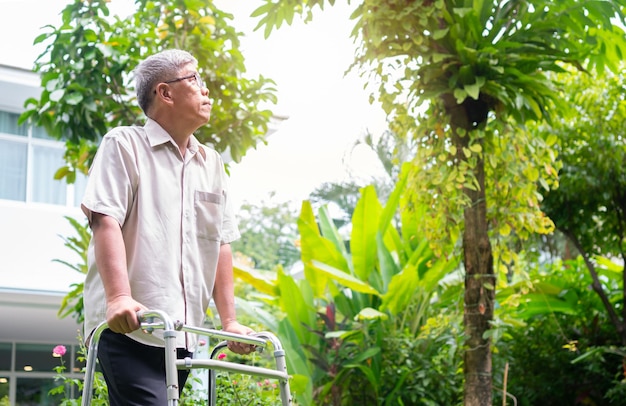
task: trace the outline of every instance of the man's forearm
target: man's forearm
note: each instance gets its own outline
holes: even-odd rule
[[[107,302],[109,302],[120,296],[131,296],[131,291],[126,266],[126,255],[124,243],[120,227],[116,220],[109,216],[93,213],[92,226],[95,248],[95,254],[96,262],[105,290]]]
[[[225,244],[221,246],[219,256],[213,293],[213,299],[219,314],[222,325],[224,327],[233,322],[236,322],[236,316],[234,298],[234,280],[232,266],[232,254],[230,244]]]

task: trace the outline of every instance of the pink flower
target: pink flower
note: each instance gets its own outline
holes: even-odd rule
[[[225,353],[221,353],[218,355],[218,359],[220,360],[224,360],[222,359],[226,358],[227,355]]]
[[[52,354],[53,357],[61,357],[66,354],[66,347],[62,345],[58,345],[54,347]]]
[[[198,342],[198,344],[201,348],[202,347],[206,345],[206,340],[202,339],[201,338]]]

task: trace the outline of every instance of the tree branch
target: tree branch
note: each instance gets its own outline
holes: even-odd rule
[[[575,235],[567,231],[562,231],[566,236],[574,245],[582,256],[593,281],[592,286],[593,290],[597,293],[609,315],[610,319],[618,333],[622,344],[626,345],[626,336],[624,333],[624,322],[619,317],[615,309],[610,302],[605,292],[602,287],[598,274],[593,263]]]

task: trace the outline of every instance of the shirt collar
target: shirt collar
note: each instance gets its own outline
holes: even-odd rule
[[[153,147],[164,144],[168,142],[173,142],[172,138],[155,120],[148,118],[143,128],[147,131],[146,132],[150,146]],[[206,160],[206,154],[196,137],[192,133],[186,150],[194,156],[196,156],[197,151],[201,153],[197,156],[201,156],[203,160]]]

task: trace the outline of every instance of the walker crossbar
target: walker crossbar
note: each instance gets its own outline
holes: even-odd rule
[[[216,398],[215,377],[215,370],[227,371],[275,379],[279,381],[281,399],[283,406],[292,406],[292,400],[289,388],[289,377],[286,366],[285,353],[279,340],[273,334],[266,332],[255,333],[247,336],[230,333],[224,331],[188,326],[178,321],[174,323],[165,312],[156,310],[138,312],[138,317],[142,329],[148,332],[158,329],[162,329],[165,343],[165,366],[168,406],[178,406],[178,380],[177,369],[193,369],[202,368],[209,369],[209,385],[210,405],[215,405]],[[223,341],[215,346],[210,359],[198,359],[186,358],[182,360],[177,360],[176,353],[176,331],[184,331],[230,341],[236,341],[257,346],[261,349],[266,348],[268,341],[273,345],[276,369],[258,367],[237,363],[212,359],[219,350],[227,346],[227,342]],[[81,406],[89,406],[91,402],[99,339],[102,333],[108,326],[106,322],[102,322],[94,331],[90,337]],[[160,323],[153,320],[159,319]]]

